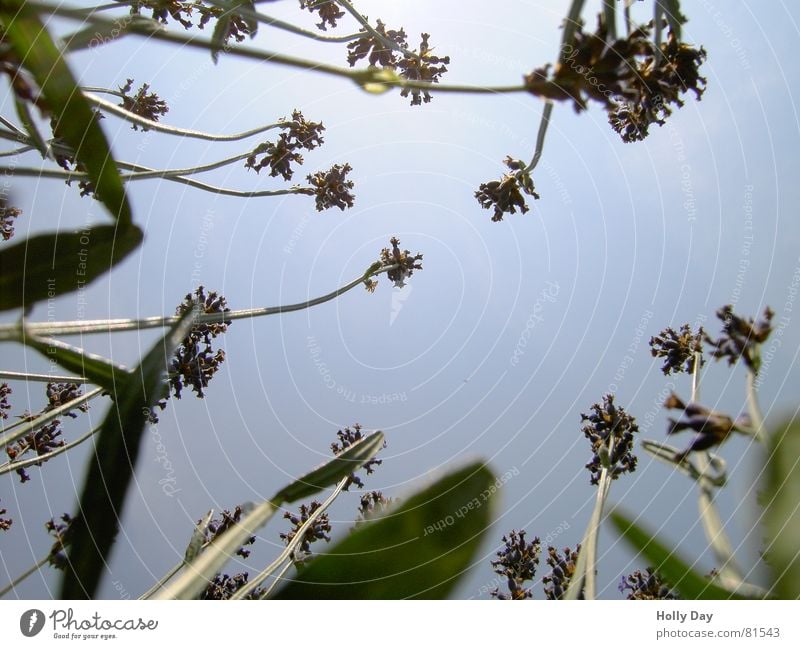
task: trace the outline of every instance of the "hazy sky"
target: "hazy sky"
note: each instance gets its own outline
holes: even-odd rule
[[[190,395],[170,403],[143,451],[102,597],[138,596],[181,557],[195,521],[206,513],[267,496],[329,455],[337,429],[355,422],[387,432],[388,448],[366,486],[400,498],[444,468],[480,456],[499,474],[515,468],[520,473],[503,487],[496,521],[458,597],[484,597],[495,578],[488,563],[506,530],[523,528],[560,547],[580,542],[595,497],[585,468],[591,450],[580,430],[580,415],[609,391],[639,420],[643,438],[664,440],[666,415],[658,406],[670,388],[689,398],[689,380],[663,376],[646,343],[660,329],[688,322],[718,333],[715,309],[731,302],[742,315],[756,315],[768,304],[787,322],[758,394],[769,423],[796,409],[800,331],[787,299],[800,262],[797,89],[800,79],[796,58],[798,6],[789,2],[685,2],[685,41],[706,47],[708,88],[700,103],[691,98],[643,143],[623,144],[597,107],[578,115],[568,105],[555,105],[543,157],[533,177],[541,197],[528,212],[494,224],[472,196],[478,184],[501,176],[503,157],[530,158],[543,103],[530,95],[437,95],[429,106],[412,107],[398,93],[370,96],[343,79],[224,57],[215,68],[206,54],[131,38],[71,58],[85,85],[119,87],[129,77],[148,84],[170,104],[165,123],[216,132],[236,132],[290,115],[295,107],[327,127],[324,146],[308,154],[297,177],[347,160],[353,168],[357,204],[348,211],[315,212],[313,199],[301,196],[245,200],[208,194],[176,184],[148,180],[129,186],[136,220],[148,233],[143,248],[88,293],[85,317],[169,314],[197,281],[225,295],[232,309],[293,303],[326,293],[360,275],[394,234],[413,252],[424,252],[424,267],[400,292],[384,276],[372,296],[360,288],[313,310],[234,323],[222,341],[228,359],[201,402]],[[439,54],[453,58],[443,81],[493,85],[518,83],[522,74],[555,59],[568,2],[486,2],[357,2],[366,15],[407,31],[412,46],[424,30]],[[42,523],[74,508],[90,447],[86,445],[49,463],[25,485],[7,474],[0,483],[0,496],[16,523],[0,540],[0,583],[47,554],[50,544]],[[610,500],[634,511],[692,557],[705,546],[692,483],[639,450],[639,469],[614,483]],[[111,116],[102,123],[120,159],[156,167],[183,167],[246,151],[260,140],[218,145],[137,132]],[[56,180],[15,183],[14,200],[24,211],[18,234],[107,221],[99,205]],[[755,566],[760,531],[747,536],[753,517],[752,476],[760,451],[737,438],[722,448],[732,479],[717,501],[743,566]],[[702,403],[735,415],[744,410],[744,371],[710,363],[703,378]],[[598,578],[601,597],[616,597],[619,577],[645,565],[604,528]],[[253,45],[345,65],[346,49],[262,28]],[[133,365],[158,333],[149,331],[81,344]],[[209,173],[202,179],[242,189],[279,187],[279,181],[236,166]],[[269,525],[242,568],[254,574],[275,555],[283,520]],[[356,492],[337,501],[331,515],[335,536],[348,530],[359,499]],[[289,0],[263,6],[264,11],[313,29],[314,18]],[[38,370],[47,364],[7,344],[4,368]],[[31,578],[15,593],[21,598],[53,595],[56,578]],[[41,408],[42,392],[17,385],[14,408]],[[76,318],[75,297],[60,299],[58,318]],[[600,2],[589,3],[584,15],[592,29]],[[98,423],[107,406],[97,403],[90,420]],[[703,554],[699,569],[711,570],[714,558]],[[67,430],[85,431],[86,416]],[[14,115],[6,97],[2,115]],[[343,19],[341,33],[356,26]],[[42,306],[32,318],[47,318]]]

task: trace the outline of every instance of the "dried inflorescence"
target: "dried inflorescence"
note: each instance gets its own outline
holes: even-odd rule
[[[276,142],[265,142],[257,146],[246,159],[245,167],[254,170],[258,173],[262,168],[269,167],[271,177],[281,176],[287,181],[292,178],[294,171],[291,166],[294,162],[299,165],[303,165],[303,156],[292,147],[286,134],[281,134]]]
[[[70,402],[82,396],[83,392],[76,383],[51,383],[46,384],[46,393],[48,401],[45,411],[54,409]],[[75,408],[81,412],[88,412],[89,406],[86,401]],[[78,416],[73,410],[69,410],[61,414],[74,419]]]
[[[12,393],[12,389],[10,387],[7,383],[0,383],[0,419],[8,419],[8,414],[4,411],[10,410],[12,406],[11,405],[8,400],[8,396]]]
[[[14,221],[23,212],[18,208],[6,205],[4,200],[0,196],[0,236],[3,241],[7,241],[13,237],[15,231],[14,226]]]
[[[422,269],[421,261],[424,255],[420,254],[412,255],[409,250],[400,250],[399,245],[400,241],[397,237],[393,237],[389,240],[393,248],[383,248],[380,254],[380,260],[383,266],[398,266],[388,271],[386,276],[393,282],[396,287],[401,288],[405,286],[405,280],[413,275],[413,271]]]
[[[156,122],[169,111],[167,104],[155,93],[149,92],[150,88],[149,84],[142,84],[135,94],[130,94],[134,83],[133,79],[127,79],[126,84],[119,89],[123,96],[121,106],[126,110],[148,120]],[[146,131],[150,129],[146,126],[140,125],[133,123],[131,129]]]
[[[620,581],[618,588],[621,593],[626,594],[626,599],[631,600],[671,600],[680,599],[663,581],[659,575],[651,568],[647,568],[645,573],[638,570],[627,576],[623,576]]]
[[[656,336],[650,338],[651,356],[663,358],[662,372],[666,375],[685,372],[690,374],[694,372],[696,354],[702,354],[702,343],[704,332],[701,326],[696,333],[692,332],[691,327],[687,324],[683,324],[677,332],[669,326]],[[701,367],[704,362],[701,355],[700,360]]]
[[[325,130],[324,124],[307,120],[299,109],[292,112],[292,120],[283,119],[279,120],[280,128],[286,131],[289,144],[293,149],[300,149],[312,150],[322,145],[324,141],[322,135]]]
[[[570,581],[574,574],[579,553],[581,548],[579,543],[574,551],[566,546],[561,554],[555,547],[550,546],[547,548],[548,554],[546,562],[551,568],[551,573],[543,578],[544,590],[545,595],[548,600],[562,600],[569,586]]]
[[[243,510],[241,506],[236,506],[232,512],[228,510],[223,510],[219,519],[212,519],[205,528],[205,540],[208,544],[212,542],[241,520],[243,514]],[[251,535],[236,552],[235,554],[244,558],[249,557],[251,551],[245,547],[255,543],[256,537]]]
[[[714,411],[695,403],[685,403],[673,392],[664,403],[665,408],[683,411],[682,419],[678,420],[672,418],[668,418],[669,427],[667,433],[671,435],[686,430],[693,430],[697,433],[687,448],[676,455],[675,461],[680,463],[690,452],[705,450],[718,445],[727,439],[729,435],[737,429],[737,423],[726,414]]]
[[[383,22],[377,19],[375,30],[380,37],[365,31],[362,37],[348,44],[348,62],[352,67],[360,60],[366,58],[371,66],[394,70],[403,79],[428,83],[438,83],[450,63],[450,56],[439,57],[433,54],[433,49],[429,44],[430,34],[422,33],[420,45],[417,51],[410,51],[408,47],[407,36],[404,30],[387,30]],[[410,94],[412,106],[430,102],[432,98],[428,90],[415,88],[403,88],[400,95],[407,98]]]
[[[760,367],[760,347],[768,338],[772,331],[772,320],[774,313],[770,307],[765,308],[763,318],[756,323],[753,318],[743,318],[734,313],[732,305],[726,305],[717,311],[717,316],[723,323],[722,335],[716,340],[705,334],[705,342],[713,348],[711,355],[718,360],[725,358],[731,366],[741,358],[752,372],[757,373]]]
[[[358,508],[359,516],[356,522],[356,526],[367,521],[377,517],[388,510],[394,503],[396,499],[388,498],[379,491],[371,491],[361,495],[359,507]]]
[[[339,430],[336,434],[339,441],[331,444],[331,449],[334,455],[338,456],[353,445],[366,437],[362,430],[361,424],[356,423],[351,427],[345,427],[344,430]],[[377,466],[382,465],[382,460],[373,457],[361,466],[368,475],[372,474]],[[353,473],[349,477],[343,490],[348,490],[350,486],[354,484],[359,488],[363,488],[364,484],[360,477]],[[385,441],[382,448],[386,447]]]
[[[529,542],[525,540],[526,530],[513,530],[508,534],[503,536],[502,540],[505,545],[502,549],[496,552],[497,559],[490,561],[495,573],[506,578],[507,593],[495,588],[490,593],[492,597],[503,600],[518,600],[531,599],[533,595],[530,589],[525,587],[525,583],[533,580],[540,560],[541,543],[538,537]]]
[[[50,565],[57,569],[62,570],[67,566],[67,558],[64,552],[65,548],[69,545],[72,527],[74,520],[69,514],[65,513],[60,517],[61,523],[57,523],[54,518],[51,519],[45,523],[45,527],[48,533],[53,537],[54,541],[48,556],[48,561]]]
[[[212,340],[226,331],[230,321],[221,319],[221,322],[196,324],[175,352],[169,366],[169,383],[176,398],[181,398],[182,389],[187,386],[191,387],[200,398],[204,397],[204,390],[225,359],[224,350],[213,351]],[[206,294],[204,286],[200,286],[192,293],[188,294],[177,308],[175,313],[180,316],[198,307],[200,314],[223,314],[229,311],[225,298],[213,291]]]
[[[205,590],[198,598],[202,600],[229,600],[234,594],[248,583],[249,577],[249,573],[245,572],[237,574],[232,577],[226,574],[219,573],[214,576]],[[260,587],[253,590],[245,599],[260,599],[266,591]]]
[[[318,516],[305,531],[301,540],[292,554],[293,561],[297,564],[303,563],[311,553],[310,545],[320,540],[331,541],[328,533],[332,530],[328,515],[324,513]],[[302,525],[306,523],[321,506],[321,503],[315,500],[309,505],[302,504],[297,515],[288,511],[284,513],[284,518],[289,520],[294,527],[288,533],[280,533],[280,538],[288,545],[297,535]]]
[[[337,25],[337,20],[341,19],[345,14],[334,0],[300,0],[300,9],[308,9],[309,12],[316,13],[321,20],[316,26],[323,31],[327,31],[328,26],[335,28]]]
[[[13,520],[9,518],[4,518],[7,511],[5,508],[0,507],[0,531],[6,531],[10,528],[13,523]]]
[[[523,194],[539,199],[539,195],[535,190],[532,178],[526,164],[520,160],[515,160],[508,156],[504,162],[511,172],[503,175],[501,179],[481,184],[475,193],[475,197],[484,209],[494,209],[492,221],[497,222],[503,220],[504,214],[515,214],[518,208],[522,213],[526,213],[529,209]]]
[[[586,423],[582,428],[584,435],[592,443],[593,459],[585,465],[591,474],[591,484],[599,484],[601,472],[604,466],[608,467],[612,479],[616,479],[621,475],[635,470],[637,459],[633,452],[633,434],[639,430],[634,417],[628,415],[624,408],[615,405],[613,393],[603,396],[603,404],[594,404],[589,415],[581,414],[581,420]]]
[[[45,424],[18,440],[13,445],[6,447],[6,454],[12,462],[18,460],[28,452],[33,451],[39,457],[66,445],[62,438],[61,421],[57,419]],[[25,483],[31,479],[25,468],[18,468],[15,472],[19,475],[21,483]],[[31,464],[38,467],[42,465],[42,461]]]
[[[151,11],[151,17],[155,20],[163,24],[168,24],[170,18],[180,23],[185,29],[189,29],[193,24],[191,20],[192,14],[198,3],[194,2],[186,2],[178,0],[134,0],[131,4],[131,14],[139,14],[143,8]]]
[[[227,21],[227,30],[222,41],[226,44],[233,38],[237,42],[243,42],[248,35],[252,39],[258,31],[258,22],[254,18],[246,17],[241,14],[231,10],[216,6],[204,6],[198,3],[197,8],[200,15],[200,19],[197,26],[202,30],[213,19],[219,20],[221,18]]]
[[[354,187],[354,182],[345,178],[353,168],[346,163],[342,165],[335,164],[327,172],[319,171],[306,177],[316,198],[316,208],[319,212],[332,207],[337,207],[342,210],[353,206],[355,198],[351,191]]]

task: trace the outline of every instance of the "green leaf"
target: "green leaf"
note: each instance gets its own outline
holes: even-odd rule
[[[219,53],[226,50],[229,37],[231,22],[234,17],[238,18],[245,21],[251,38],[254,37],[258,29],[258,22],[253,18],[243,16],[236,11],[241,7],[245,7],[251,11],[256,11],[252,0],[229,0],[223,14],[217,19],[212,37],[211,53],[214,63],[218,63]]]
[[[800,599],[800,502],[800,421],[792,420],[776,428],[767,439],[767,452],[759,501],[764,509],[763,520],[766,532],[765,545],[765,558],[773,574],[772,595],[782,599]]]
[[[714,600],[727,599],[742,599],[742,597],[723,588],[694,571],[688,563],[678,556],[675,550],[670,549],[673,544],[659,539],[642,527],[633,522],[627,515],[616,510],[609,513],[609,519],[616,530],[634,549],[645,557],[649,565],[674,589],[685,599],[710,599]]]
[[[90,179],[95,185],[97,197],[105,204],[112,216],[124,226],[130,225],[132,221],[131,212],[119,173],[102,130],[94,113],[83,96],[72,73],[39,17],[25,2],[18,0],[8,0],[0,4],[0,16],[5,28],[4,35],[24,67],[33,75],[52,114],[56,128],[56,132],[75,152],[76,159],[84,166]]]
[[[149,409],[165,394],[166,386],[164,377],[167,360],[191,329],[195,313],[189,310],[146,355],[139,366],[127,379],[118,384],[115,401],[111,406],[96,438],[95,451],[85,478],[77,515],[70,527],[70,543],[67,555],[68,560],[60,593],[60,599],[92,598],[95,594],[118,530],[124,506],[125,495],[131,482],[148,420]]]
[[[687,20],[685,16],[681,13],[679,0],[659,0],[664,16],[667,20],[670,29],[677,40],[680,41],[682,36],[682,26]]]
[[[26,345],[37,350],[49,359],[55,361],[64,368],[88,379],[93,383],[103,388],[113,394],[121,382],[125,380],[130,374],[130,370],[104,357],[87,352],[82,349],[54,339],[37,337],[27,334],[23,340]]]
[[[378,431],[355,443],[340,455],[281,490],[271,499],[260,503],[212,543],[188,566],[180,577],[156,595],[154,599],[191,599],[197,597],[207,586],[209,582],[243,543],[270,520],[282,503],[313,495],[326,487],[334,484],[357,469],[373,457],[383,448],[384,436],[382,432]]]
[[[139,246],[143,239],[143,232],[136,225],[123,229],[113,225],[103,225],[76,232],[37,235],[0,250],[0,311],[30,306],[39,301],[52,298],[81,289],[98,277],[107,272]]]
[[[483,463],[475,463],[447,475],[409,498],[397,509],[372,522],[361,526],[328,552],[315,559],[275,595],[280,599],[368,599],[443,598],[447,596],[472,563],[482,537],[492,522],[492,501],[497,489],[494,477]]]

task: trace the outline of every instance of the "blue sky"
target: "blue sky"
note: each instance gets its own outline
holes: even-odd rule
[[[167,475],[152,436],[142,454],[103,596],[142,592],[181,557],[195,521],[206,513],[265,497],[327,456],[337,429],[355,422],[386,432],[389,445],[367,487],[400,497],[447,467],[476,456],[486,458],[497,473],[520,471],[502,490],[502,504],[478,561],[456,594],[463,598],[483,596],[494,578],[488,563],[506,530],[524,528],[560,547],[579,543],[595,497],[584,465],[592,455],[580,429],[580,415],[608,391],[640,421],[643,438],[664,440],[666,414],[657,407],[667,389],[688,397],[689,379],[663,377],[646,344],[662,327],[701,323],[713,334],[720,331],[713,312],[729,302],[743,315],[756,315],[768,304],[789,323],[765,372],[759,396],[769,423],[797,409],[799,331],[788,298],[793,275],[800,266],[797,166],[797,7],[785,2],[686,3],[685,41],[706,47],[708,88],[700,103],[692,99],[642,143],[623,144],[596,107],[577,116],[569,105],[556,105],[535,183],[541,197],[529,211],[493,224],[472,196],[479,183],[501,176],[503,157],[530,158],[543,102],[524,94],[493,96],[437,95],[429,106],[412,107],[396,93],[374,96],[339,78],[223,57],[216,67],[205,54],[132,39],[73,56],[84,84],[117,88],[129,77],[150,84],[171,106],[166,123],[216,132],[235,132],[289,115],[295,107],[327,127],[324,146],[306,156],[305,174],[347,160],[353,167],[357,201],[353,210],[316,213],[312,199],[300,196],[246,200],[213,196],[175,184],[145,181],[130,187],[136,221],[148,232],[143,248],[89,292],[85,317],[170,314],[197,280],[225,295],[232,309],[293,303],[328,292],[361,274],[394,234],[413,252],[424,252],[424,268],[399,292],[384,277],[372,296],[359,288],[333,302],[299,313],[234,323],[222,342],[228,359],[203,400],[172,400],[159,425],[177,491],[170,496],[162,488]],[[357,2],[363,13],[414,35],[429,31],[437,53],[453,57],[444,81],[492,85],[518,83],[522,74],[556,58],[566,2],[437,2],[381,3]],[[4,506],[26,513],[0,541],[0,573],[16,573],[48,552],[43,520],[73,509],[89,447],[52,461],[24,487],[7,475],[0,486]],[[705,546],[692,484],[640,451],[638,470],[615,483],[610,500],[634,512],[692,555]],[[171,168],[223,158],[257,143],[209,144],[135,132],[110,117],[102,123],[120,159]],[[754,513],[750,488],[760,451],[735,438],[722,449],[732,479],[717,501],[743,566],[756,565],[759,532],[748,535]],[[25,212],[20,234],[103,221],[101,207],[54,180],[15,184],[14,199]],[[744,408],[744,371],[709,362],[703,378],[702,402],[737,416]],[[599,596],[616,598],[618,577],[644,566],[605,529],[600,548]],[[263,28],[253,45],[344,65],[345,50]],[[156,336],[156,332],[81,341],[83,345],[132,365]],[[271,187],[276,181],[236,166],[207,174],[208,180],[244,189]],[[273,522],[243,568],[253,573],[275,552],[283,526]],[[264,6],[264,11],[311,28],[314,19],[289,0]],[[358,504],[356,493],[339,501],[331,512],[335,531],[345,532]],[[3,355],[9,368],[41,369],[45,363],[10,346]],[[16,593],[21,597],[48,596],[56,580],[32,578]],[[42,396],[19,386],[15,406],[40,408]],[[59,318],[75,318],[75,300],[69,296],[59,301]],[[589,3],[584,16],[593,27],[598,3]],[[703,553],[699,568],[710,571],[714,559]],[[98,422],[106,406],[97,406],[91,420]]]

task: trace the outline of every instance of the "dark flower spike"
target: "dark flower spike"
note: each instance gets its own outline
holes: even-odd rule
[[[205,590],[198,599],[205,600],[229,600],[234,594],[248,583],[249,573],[245,572],[234,575],[231,577],[226,574],[217,573],[211,581]],[[245,599],[260,599],[266,590],[260,587],[253,590]]]
[[[760,367],[760,347],[768,338],[772,331],[772,320],[774,313],[769,307],[765,308],[763,318],[756,323],[752,318],[746,319],[734,314],[732,305],[726,305],[717,311],[717,316],[723,323],[722,335],[716,341],[705,334],[705,342],[714,348],[711,354],[717,360],[725,358],[730,366],[741,358],[753,373],[757,373]]]
[[[534,185],[526,164],[520,160],[514,160],[508,155],[504,162],[513,173],[504,174],[501,180],[481,184],[475,193],[475,197],[484,209],[495,209],[491,220],[495,222],[503,221],[503,214],[515,214],[518,208],[523,213],[530,211],[523,195],[529,195],[538,200],[540,195],[535,191]]]
[[[223,510],[219,519],[212,519],[208,524],[206,528],[206,542],[210,543],[220,536],[234,525],[240,521],[243,511],[242,506],[236,506],[232,513],[228,510]],[[244,547],[255,543],[256,537],[251,535],[244,543],[243,546],[237,550],[235,554],[244,558],[249,557],[251,551]],[[196,523],[200,524],[201,520]]]
[[[292,119],[288,121],[284,119],[280,119],[281,128],[286,130],[287,134],[287,144],[292,149],[300,149],[312,150],[323,144],[322,134],[325,130],[324,124],[311,121],[305,119],[301,111],[295,109],[292,114]]]
[[[382,40],[365,31],[364,36],[351,42],[347,46],[349,52],[347,58],[348,63],[352,67],[360,60],[366,58],[371,66],[395,69],[398,63],[398,55],[396,50],[386,45]],[[389,31],[381,20],[376,20],[375,31],[387,40],[396,44],[397,48],[404,49],[408,48],[407,35],[403,29]]]
[[[701,326],[695,334],[689,325],[684,323],[677,332],[669,326],[656,336],[652,337],[649,342],[652,356],[663,358],[662,372],[666,375],[684,372],[691,374],[694,370],[695,353],[702,353],[702,341],[704,332]],[[701,358],[701,368],[705,361]]]
[[[405,55],[397,64],[397,68],[401,77],[412,81],[420,81],[430,83],[438,83],[440,78],[447,70],[446,65],[450,64],[450,56],[439,57],[432,54],[432,49],[429,44],[430,34],[425,33],[421,35],[421,41],[418,54],[414,56]],[[411,95],[411,106],[430,102],[432,98],[428,91],[414,88],[404,88],[401,92],[402,98]]]
[[[175,352],[168,367],[169,383],[176,398],[181,398],[181,393],[184,387],[189,386],[194,390],[199,398],[204,397],[204,390],[225,359],[224,350],[213,351],[211,340],[226,331],[230,320],[217,323],[196,324]],[[181,315],[197,307],[202,314],[225,313],[229,311],[225,298],[212,291],[206,294],[204,286],[199,286],[194,292],[186,295],[183,302],[176,308],[176,315]]]
[[[77,384],[73,383],[47,383],[46,392],[48,399],[48,405],[45,409],[45,411],[54,409],[80,397],[83,393]],[[77,410],[84,412],[88,412],[89,408],[89,404],[85,402],[77,406]],[[76,418],[77,414],[71,410],[63,413],[66,417]]]
[[[157,94],[148,92],[150,87],[147,83],[143,84],[133,96],[129,94],[133,86],[133,79],[128,79],[125,86],[120,87],[120,91],[123,95],[121,106],[128,111],[146,119],[157,122],[164,115],[170,110],[165,101],[161,100]],[[132,124],[132,129],[137,130],[148,131],[149,127]]]
[[[507,535],[503,536],[502,540],[505,545],[502,549],[496,552],[497,559],[490,561],[495,573],[506,578],[507,593],[502,591],[498,588],[493,589],[490,594],[494,598],[502,600],[518,600],[531,599],[533,595],[531,589],[525,587],[525,583],[533,580],[540,560],[541,545],[538,536],[528,543],[525,539],[526,530],[513,530]]]
[[[739,425],[727,415],[714,411],[695,403],[685,403],[676,395],[672,393],[663,404],[666,409],[683,410],[683,417],[679,420],[668,418],[669,427],[667,432],[668,436],[686,430],[693,430],[697,433],[687,448],[675,456],[675,462],[682,462],[691,452],[705,450],[718,445],[725,441],[731,433],[740,429]]]
[[[4,201],[0,201],[0,236],[2,240],[6,241],[12,238],[14,234],[14,221],[22,212],[19,208],[7,206],[5,205]]]
[[[362,495],[360,499],[360,504],[358,508],[359,516],[356,522],[356,526],[367,521],[375,518],[389,509],[395,501],[395,499],[385,497],[380,491],[371,491]]]
[[[10,386],[6,383],[0,383],[0,419],[8,419],[8,414],[4,411],[10,410],[12,406],[11,405],[8,400],[8,396],[12,393]]]
[[[338,20],[345,16],[345,14],[334,0],[300,0],[300,9],[307,8],[309,12],[316,13],[322,21],[316,25],[321,31],[327,31],[328,26],[335,28]]]
[[[290,180],[293,175],[292,163],[303,164],[303,159],[302,155],[294,151],[286,134],[280,134],[277,143],[266,142],[255,148],[245,161],[245,167],[254,170],[258,173],[262,168],[269,167],[271,177],[282,176],[284,180]],[[258,157],[263,154],[266,154],[259,161]]]
[[[346,427],[336,433],[338,441],[331,444],[331,449],[336,457],[357,442],[367,437],[362,431],[360,424],[356,423],[351,427]],[[375,467],[382,465],[382,460],[374,458],[361,465],[368,475],[372,474],[375,470]],[[354,484],[359,488],[363,488],[364,484],[360,477],[354,473],[349,476],[347,483],[342,490],[349,490],[349,487]],[[386,447],[385,441],[382,448]]]
[[[323,513],[309,526],[298,546],[291,555],[295,564],[302,564],[311,553],[310,545],[318,540],[331,541],[328,533],[332,530],[327,512]],[[296,536],[303,524],[321,507],[321,503],[315,500],[309,505],[301,504],[298,516],[288,511],[284,513],[284,518],[289,520],[294,528],[287,533],[280,533],[280,538],[288,545]]]
[[[392,281],[396,287],[401,288],[405,286],[405,280],[413,275],[413,271],[422,269],[421,261],[424,255],[420,254],[412,255],[409,250],[400,251],[399,246],[400,240],[394,236],[390,240],[393,249],[383,248],[379,259],[384,266],[395,265],[400,266],[387,272],[388,278]]]
[[[638,458],[632,453],[633,445],[633,434],[639,430],[634,417],[627,414],[624,408],[615,406],[613,393],[603,396],[603,404],[594,404],[589,415],[581,414],[581,422],[587,422],[582,429],[585,436],[592,443],[593,459],[585,465],[592,475],[590,482],[595,485],[599,484],[602,469],[607,466],[611,473],[612,479],[616,479],[621,475],[635,470]]]
[[[347,174],[353,169],[348,163],[342,165],[336,164],[326,172],[318,172],[306,177],[309,182],[316,197],[316,208],[319,212],[332,207],[337,207],[342,210],[353,206],[355,198],[351,191],[354,187],[354,182],[346,179]]]
[[[12,519],[4,517],[7,512],[5,508],[0,507],[0,531],[6,531],[10,528],[13,523]]]
[[[548,546],[548,555],[546,562],[551,568],[551,573],[543,578],[544,592],[547,600],[562,600],[569,586],[570,581],[574,574],[579,553],[581,548],[579,543],[573,552],[569,547],[563,548],[563,555],[554,547]],[[583,591],[580,598],[583,599]]]
[[[69,514],[65,513],[60,517],[61,523],[57,523],[55,519],[51,519],[45,523],[45,527],[48,533],[53,537],[54,541],[48,556],[48,561],[50,565],[57,569],[62,570],[67,566],[67,558],[64,552],[65,548],[69,545],[71,533],[71,526],[74,520]]]
[[[626,599],[631,600],[673,600],[680,599],[662,580],[660,576],[655,572],[653,568],[647,568],[645,573],[638,570],[627,576],[623,576],[620,581],[618,588],[621,593],[626,594]]]
[[[61,421],[57,419],[51,421],[18,440],[14,445],[6,447],[6,453],[11,461],[17,460],[30,451],[35,451],[37,456],[45,455],[65,445],[64,440],[59,438],[62,436]],[[19,475],[21,483],[25,483],[31,479],[25,468],[18,468],[15,472]],[[33,464],[33,466],[40,466],[44,463],[40,461]],[[27,415],[23,418],[28,419]]]

